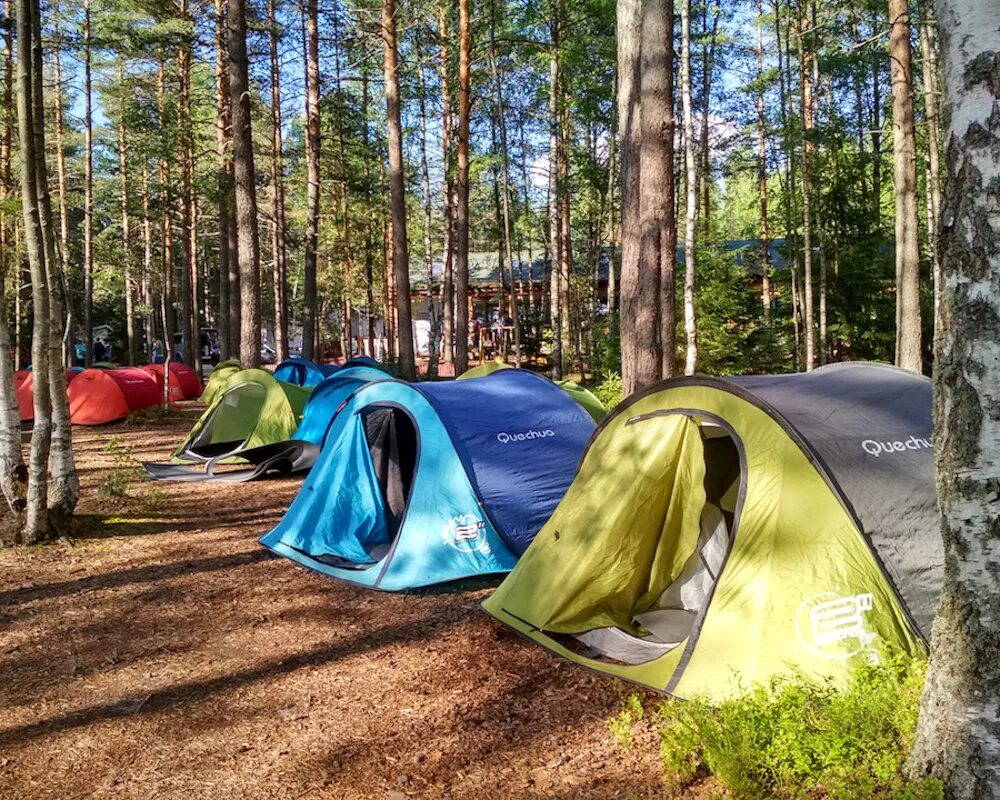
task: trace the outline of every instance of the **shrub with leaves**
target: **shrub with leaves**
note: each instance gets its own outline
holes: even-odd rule
[[[668,782],[681,787],[709,773],[735,798],[772,798],[791,799],[819,797],[841,800],[872,798],[879,800],[939,800],[942,796],[941,784],[931,778],[914,784],[902,777],[902,767],[913,741],[926,666],[923,661],[907,662],[900,658],[886,658],[882,664],[858,666],[847,687],[841,690],[829,682],[818,682],[802,677],[779,678],[715,706],[700,698],[686,702],[669,700],[660,705],[655,718],[661,734],[661,754]]]
[[[624,392],[622,379],[619,373],[615,372],[611,372],[606,375],[600,383],[593,387],[592,392],[601,402],[604,407],[609,410],[613,408],[622,401]]]

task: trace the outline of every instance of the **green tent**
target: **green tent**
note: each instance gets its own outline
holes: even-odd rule
[[[681,697],[703,695],[717,701],[779,674],[795,671],[843,682],[858,659],[878,660],[887,649],[912,656],[925,650],[944,569],[935,498],[930,381],[890,367],[857,364],[829,366],[807,374],[729,379],[685,378],[659,383],[619,405],[594,434],[571,488],[507,579],[483,605],[488,612],[523,635],[571,661]]]
[[[231,376],[241,370],[240,362],[236,359],[230,359],[217,364],[209,376],[199,400],[207,405],[211,405],[215,400]]]
[[[559,380],[554,383],[568,394],[597,422],[601,422],[607,412],[600,400],[585,388],[570,380]],[[500,370],[513,368],[498,358],[481,364],[468,370],[455,379],[462,380],[484,377]]]
[[[232,458],[242,450],[291,439],[301,419],[305,405],[314,387],[302,387],[275,380],[269,372],[259,369],[235,371],[218,391],[217,395],[185,439],[171,455],[176,462],[199,461],[222,457]]]

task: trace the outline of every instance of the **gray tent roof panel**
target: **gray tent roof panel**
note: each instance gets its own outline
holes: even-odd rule
[[[929,379],[889,366],[861,363],[827,365],[810,373],[773,376],[746,376],[727,379],[765,403],[780,415],[809,447],[830,479],[837,485],[922,634],[929,638],[943,576],[944,555],[934,488],[934,460],[932,444],[932,391]]]

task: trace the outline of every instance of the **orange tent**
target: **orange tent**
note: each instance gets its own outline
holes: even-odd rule
[[[33,372],[26,370],[18,370],[14,375],[15,386],[20,415],[20,420],[23,422],[33,420],[34,411],[33,404]]]
[[[121,368],[117,369],[88,369],[78,374],[68,388],[71,423],[85,425],[99,425],[126,417],[131,412],[160,404],[160,393],[155,380],[146,372],[138,368]]]
[[[197,399],[203,391],[202,383],[195,371],[186,365],[178,362],[170,362],[169,367],[169,398],[172,403],[181,400]],[[154,378],[162,397],[164,364],[147,364],[141,369]]]
[[[29,370],[20,370],[14,373],[15,385],[21,422],[32,421],[34,417],[33,394],[33,372]],[[66,370],[66,381],[67,385],[83,370],[78,367],[72,367]]]

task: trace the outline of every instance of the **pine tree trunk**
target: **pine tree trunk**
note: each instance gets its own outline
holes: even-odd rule
[[[200,351],[200,333],[194,306],[194,288],[191,280],[195,269],[196,253],[192,250],[190,232],[193,226],[192,199],[192,179],[193,173],[191,137],[191,47],[189,42],[183,41],[178,48],[177,64],[179,84],[178,110],[179,138],[181,178],[181,243],[182,259],[179,278],[180,324],[183,340],[183,362],[193,367]],[[178,0],[178,16],[181,21],[189,19],[187,0]]]
[[[426,97],[427,92],[423,58],[418,63],[419,115],[419,123],[423,209],[423,235],[424,255],[427,278],[427,304],[430,329],[428,340],[428,357],[427,376],[432,378],[437,377],[438,354],[440,338],[441,314],[436,312],[434,301],[434,261],[431,231],[432,219],[432,202],[427,146]]]
[[[273,233],[272,241],[273,261],[272,286],[273,290],[275,347],[279,361],[286,359],[289,351],[286,289],[287,279],[285,231],[286,226],[285,211],[281,95],[281,82],[275,0],[268,0],[268,14],[271,91],[272,147]]]
[[[996,224],[995,178],[1000,171],[1000,74],[996,51],[996,31],[1000,29],[1000,5],[969,0],[938,0],[946,106],[942,117],[951,121],[946,132],[946,180],[941,216],[941,248],[944,282],[935,367],[935,444],[945,557],[945,579],[933,635],[930,661],[916,738],[908,766],[912,775],[934,775],[944,782],[945,797],[955,800],[990,800],[1000,797],[1000,731],[996,722],[1000,702],[1000,674],[996,644],[1000,635],[1000,598],[996,576],[1000,566],[998,549],[997,460],[1000,449],[1000,418],[995,412],[1000,373],[997,344],[1000,333],[1000,236]]]
[[[642,295],[640,265],[642,227],[640,196],[640,146],[641,142],[640,71],[642,36],[642,0],[619,0],[617,7],[617,94],[616,101],[620,135],[621,211],[621,352],[623,389],[627,396],[660,378],[660,363],[655,350],[651,349],[656,337],[655,320],[647,304],[650,299]]]
[[[118,144],[120,205],[121,215],[123,270],[126,313],[126,336],[128,365],[132,366],[137,363],[137,355],[135,323],[134,296],[132,281],[132,264],[133,260],[130,219],[128,203],[129,184],[124,94],[122,94],[119,106]],[[119,62],[119,83],[124,85],[124,62]]]
[[[260,366],[261,333],[260,328],[260,262],[256,191],[246,44],[245,0],[228,0],[228,33],[231,112],[233,135],[233,156],[241,300],[240,359],[243,368],[251,368]]]
[[[374,287],[374,260],[373,219],[374,212],[372,196],[370,160],[371,156],[369,129],[367,122],[363,127],[365,206],[364,233],[364,263],[366,287],[366,318],[368,353],[373,359],[376,355],[375,344],[375,323],[376,317]],[[367,66],[362,65],[362,107],[367,108],[369,95],[368,88],[369,87]]]
[[[564,354],[562,348],[562,317],[566,310],[561,307],[560,274],[563,259],[562,246],[560,202],[561,190],[560,182],[562,149],[560,143],[559,86],[560,81],[559,46],[559,13],[558,0],[550,0],[551,16],[551,38],[549,54],[549,156],[548,207],[550,263],[549,286],[549,317],[553,338],[553,359],[556,379],[562,378]]]
[[[160,155],[158,168],[159,174],[159,188],[162,220],[161,225],[161,291],[160,296],[165,342],[165,351],[169,359],[176,358],[176,350],[173,335],[177,328],[174,316],[175,299],[173,279],[174,257],[171,175],[170,164],[164,153]],[[158,57],[157,84],[157,102],[158,116],[161,125],[166,125],[166,95],[164,58],[162,51]]]
[[[454,327],[455,302],[453,269],[454,265],[454,210],[453,201],[455,188],[452,164],[452,123],[449,73],[447,7],[443,0],[439,13],[440,74],[442,103],[442,150],[445,178],[443,186],[444,226],[444,271],[442,287],[443,323],[443,339],[442,356],[445,363],[454,363]]]
[[[305,35],[306,77],[306,119],[307,209],[305,255],[303,340],[302,345],[303,358],[312,359],[316,357],[316,345],[318,332],[317,305],[317,287],[318,241],[320,202],[320,98],[318,24],[318,0],[306,0],[307,16]]]
[[[469,365],[468,344],[469,313],[468,309],[469,287],[469,163],[471,48],[470,0],[459,0],[459,43],[457,161],[455,217],[455,251],[454,266],[455,298],[454,329],[455,340],[454,359],[456,375],[467,371]]]
[[[508,313],[512,322],[516,366],[521,367],[521,348],[519,302],[515,285],[512,225],[510,203],[510,169],[505,109],[503,97],[503,86],[497,59],[497,53],[495,33],[496,17],[496,0],[491,1],[491,17],[490,38],[492,67],[496,89],[497,109],[497,121],[500,145],[502,184],[502,208],[503,238],[507,263],[509,269],[510,291]]]
[[[558,282],[559,296],[559,324],[558,333],[560,344],[561,366],[556,375],[562,378],[562,370],[570,364],[571,326],[573,306],[570,299],[570,277],[573,272],[570,216],[569,153],[571,137],[571,111],[569,101],[564,95],[565,89],[562,79],[558,84],[561,95],[559,105],[561,109],[559,173],[558,188],[559,186],[558,202],[560,218],[559,233],[560,238]]]
[[[686,340],[685,374],[693,375],[697,366],[697,334],[694,301],[696,266],[696,240],[699,202],[698,183],[698,171],[694,135],[693,104],[691,94],[691,71],[690,0],[681,0],[681,56],[680,63],[682,102],[684,120],[686,197],[685,208],[685,247],[684,316]]]
[[[393,281],[395,285],[399,365],[402,378],[414,381],[416,377],[410,292],[404,169],[402,146],[402,129],[399,91],[398,54],[396,34],[396,8],[394,0],[382,0],[382,30],[384,41],[384,71],[387,118],[390,206],[392,225]]]
[[[763,0],[757,0],[757,16],[756,20],[757,42],[757,76],[758,88],[757,105],[758,127],[758,173],[760,220],[759,237],[760,266],[762,274],[762,306],[765,325],[771,325],[771,295],[768,218],[767,179],[767,121],[765,111],[764,67],[763,46]]]
[[[923,76],[925,109],[927,128],[927,185],[928,207],[928,239],[931,255],[934,295],[935,331],[941,327],[938,318],[942,285],[941,262],[938,238],[941,204],[940,171],[940,91],[938,83],[937,44],[937,25],[930,0],[924,0],[924,15],[920,27],[920,41],[923,65]]]
[[[800,112],[802,120],[803,136],[802,160],[803,280],[801,295],[804,306],[803,320],[805,349],[805,368],[810,372],[816,365],[813,281],[812,225],[812,196],[813,192],[811,166],[813,126],[812,77],[810,58],[804,39],[809,24],[802,8],[804,0],[798,0],[798,29],[797,38],[800,72]]]
[[[153,263],[153,239],[149,200],[150,189],[148,167],[144,160],[142,166],[142,209],[143,255],[142,295],[147,311],[144,319],[146,344],[147,348],[144,358],[151,358],[150,349],[157,337],[158,328],[155,322],[156,314],[156,304],[152,281]]]
[[[93,361],[93,226],[94,201],[93,194],[93,129],[92,96],[91,31],[91,7],[90,0],[84,0],[83,6],[84,18],[84,119],[85,144],[84,165],[84,333],[86,353],[85,362],[88,367]]]
[[[890,40],[890,56],[893,102],[893,137],[897,326],[896,365],[920,374],[922,368],[918,225],[916,173],[916,149],[912,92],[912,57],[910,41],[909,9],[907,0],[889,0]]]
[[[70,275],[69,213],[68,204],[68,185],[65,146],[65,120],[62,85],[63,77],[61,56],[63,37],[60,26],[60,8],[57,0],[52,7],[55,41],[52,48],[52,53],[54,72],[54,112],[58,201],[59,205],[59,262],[63,276],[68,282]],[[76,324],[72,303],[72,293],[66,293],[67,330],[72,332]],[[71,366],[73,359],[73,342],[69,342],[69,360]],[[5,108],[12,108],[12,103],[6,103]]]
[[[637,314],[634,321],[635,335],[646,343],[639,354],[640,386],[662,378],[663,366],[668,363],[672,373],[674,345],[673,326],[660,319],[665,310],[672,322],[675,265],[666,252],[673,234],[670,230],[668,207],[673,205],[672,186],[673,173],[672,154],[667,147],[668,135],[672,134],[673,103],[669,65],[672,60],[672,23],[668,0],[643,0],[641,5],[640,128],[639,162],[640,242]]]
[[[218,218],[217,235],[219,279],[219,325],[220,355],[222,359],[230,359],[239,352],[233,347],[234,333],[239,327],[239,308],[238,289],[234,291],[231,278],[234,271],[233,262],[237,261],[236,253],[230,249],[232,194],[231,167],[229,159],[230,135],[230,105],[228,89],[227,52],[225,37],[225,23],[224,0],[215,0],[215,15],[216,155],[217,159],[216,176]]]

